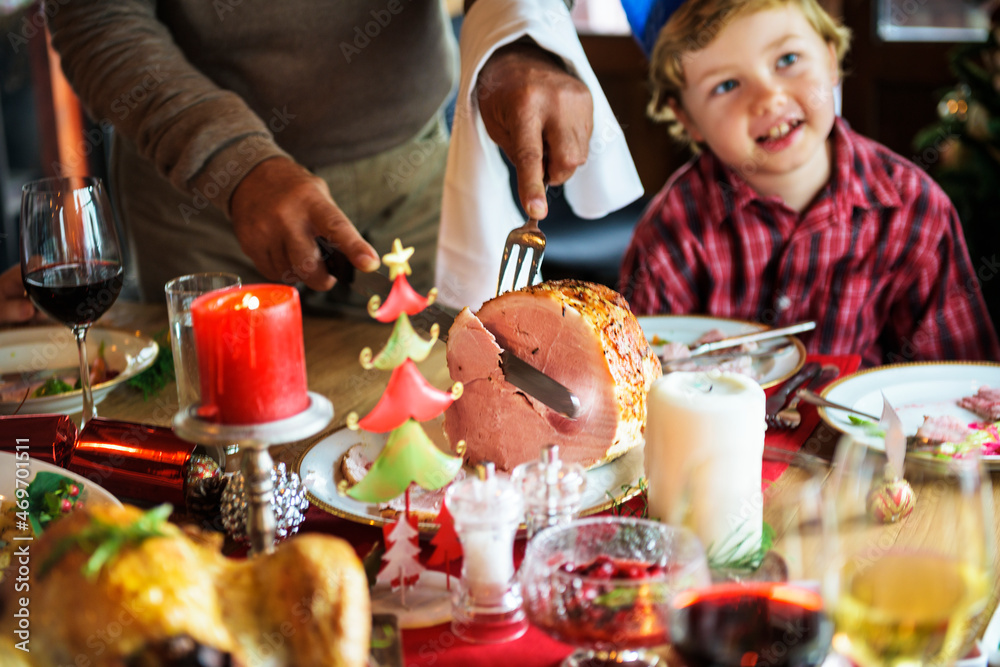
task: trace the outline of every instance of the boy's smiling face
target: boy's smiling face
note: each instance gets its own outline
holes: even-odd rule
[[[831,170],[828,138],[835,120],[833,90],[838,81],[838,63],[834,47],[824,41],[794,2],[780,7],[743,15],[730,21],[706,48],[687,53],[682,60],[686,83],[681,93],[681,104],[670,102],[678,119],[695,141],[704,142],[725,163],[739,172],[759,193],[781,196],[790,202],[802,198],[803,186],[808,191],[807,201],[827,182]]]

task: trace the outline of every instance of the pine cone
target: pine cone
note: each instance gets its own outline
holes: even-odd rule
[[[280,463],[270,472],[274,488],[272,501],[275,515],[275,540],[280,541],[296,533],[300,524],[304,521],[304,514],[309,505],[304,487],[301,483],[297,473],[287,473],[285,463]],[[246,527],[248,497],[242,472],[235,472],[222,495],[221,506],[222,522],[228,535],[238,542],[245,542],[249,540]]]
[[[216,476],[199,479],[187,485],[185,503],[188,514],[195,518],[199,519],[202,524],[216,525],[220,516],[222,496],[228,482],[228,476]],[[221,524],[217,529],[221,531]]]

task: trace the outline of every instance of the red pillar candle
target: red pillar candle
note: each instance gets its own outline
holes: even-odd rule
[[[257,424],[294,416],[308,407],[307,387],[301,309],[298,292],[291,286],[271,284],[255,284],[200,296],[191,306],[201,385],[201,416],[223,424]]]

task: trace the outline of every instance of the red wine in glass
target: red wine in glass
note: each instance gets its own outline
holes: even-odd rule
[[[824,612],[820,594],[812,590],[785,583],[767,582],[745,583],[721,583],[707,588],[682,592],[673,599],[670,628],[671,643],[689,667],[816,667],[826,658],[833,632],[833,624]]]
[[[91,324],[106,312],[115,301],[122,288],[124,274],[121,265],[111,262],[92,261],[48,266],[25,275],[23,280],[27,293],[37,306],[52,318],[70,326]]]
[[[117,299],[123,284],[122,255],[107,194],[100,179],[88,177],[45,178],[28,183],[22,187],[20,238],[22,280],[27,293],[38,308],[72,329],[76,340],[80,365],[80,381],[83,404],[81,429],[95,414],[86,345],[86,334],[91,324],[103,315]]]

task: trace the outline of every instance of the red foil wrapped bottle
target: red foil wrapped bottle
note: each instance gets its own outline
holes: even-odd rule
[[[27,446],[30,457],[63,467],[67,466],[77,439],[78,431],[76,425],[68,415],[24,415],[0,417],[0,451],[15,452],[17,446]]]
[[[177,437],[170,428],[105,419],[98,417],[89,421],[81,432],[73,449],[68,469],[89,479],[118,497],[152,503],[169,502],[182,509],[185,501],[185,483],[196,445]]]

